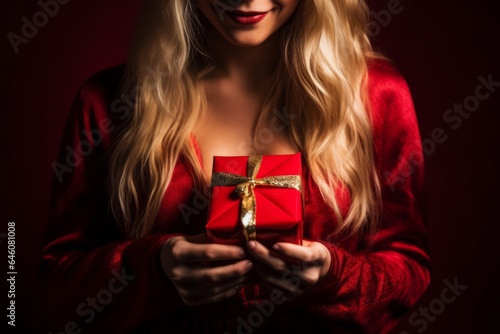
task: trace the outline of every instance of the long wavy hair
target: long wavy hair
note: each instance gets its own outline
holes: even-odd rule
[[[296,12],[280,30],[282,58],[274,74],[271,86],[254,129],[264,128],[264,123],[283,96],[289,115],[295,115],[287,126],[288,139],[302,152],[312,176],[327,204],[333,209],[338,221],[337,234],[348,235],[369,231],[376,225],[380,210],[380,188],[375,166],[371,122],[366,90],[368,60],[377,55],[373,52],[365,30],[369,17],[367,7],[363,0],[308,0],[299,2]],[[123,223],[129,238],[139,238],[151,232],[165,192],[171,180],[175,164],[181,155],[190,166],[196,186],[205,191],[207,187],[191,136],[207,104],[200,80],[211,71],[213,65],[206,33],[207,26],[193,0],[150,0],[145,6],[127,63],[125,88],[136,95],[135,107],[111,155],[109,182],[113,214]],[[349,188],[352,203],[347,214],[342,216],[334,191],[341,183]]]

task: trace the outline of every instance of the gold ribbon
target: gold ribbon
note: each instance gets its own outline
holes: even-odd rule
[[[256,199],[254,189],[257,186],[273,186],[283,188],[292,188],[301,192],[301,175],[292,175],[270,176],[259,179],[256,178],[262,162],[262,155],[251,155],[248,160],[247,169],[247,176],[243,176],[224,172],[213,172],[211,186],[236,186],[235,191],[242,198],[241,205],[241,220],[245,237],[247,241],[256,239]]]

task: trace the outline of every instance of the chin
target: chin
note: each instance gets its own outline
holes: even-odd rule
[[[227,41],[236,46],[243,47],[255,47],[260,45],[264,43],[269,37],[269,36],[261,34],[255,33],[257,34],[248,34],[228,35],[224,36]]]
[[[241,47],[255,47],[260,45],[265,41],[257,40],[229,40],[230,43],[236,46]]]

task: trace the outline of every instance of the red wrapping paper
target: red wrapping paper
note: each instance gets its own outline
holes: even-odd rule
[[[270,248],[277,242],[286,242],[302,245],[303,207],[302,193],[296,189],[264,185],[259,185],[254,188],[256,203],[256,240]],[[241,210],[240,205],[242,199],[235,191],[236,185],[230,186],[212,186],[211,193],[211,199],[206,227],[208,237],[211,242],[223,244],[231,244],[244,246],[246,242],[240,217]],[[301,153],[289,155],[264,155],[256,179],[273,176],[295,175],[302,176]],[[222,172],[244,176],[247,176],[248,156],[230,157],[219,157],[215,156],[213,166],[213,174]]]

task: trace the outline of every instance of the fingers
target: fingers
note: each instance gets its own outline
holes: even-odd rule
[[[272,251],[257,241],[251,241],[246,244],[250,254],[254,256],[256,261],[255,269],[266,284],[282,290],[292,297],[296,296],[315,284],[326,274],[330,265],[330,254],[327,248],[320,243],[305,241],[303,246],[289,243],[278,243],[273,246]]]
[[[185,282],[195,282],[199,283],[204,282],[212,284],[213,283],[218,283],[230,281],[246,275],[253,268],[253,263],[247,259],[233,264],[216,267],[197,267],[183,266],[173,269],[173,277],[182,277]]]
[[[179,262],[211,261],[226,260],[235,260],[244,258],[247,254],[242,247],[230,245],[212,244],[195,243],[185,240],[179,240],[171,249],[172,254],[177,260]],[[199,241],[197,238],[195,241]]]
[[[239,291],[241,282],[241,278],[235,281],[219,287],[215,287],[211,289],[203,291],[198,291],[194,292],[182,288],[178,288],[178,291],[181,296],[183,300],[187,305],[194,306],[215,303],[233,296]]]
[[[289,243],[277,243],[272,247],[272,251],[257,241],[251,241],[247,243],[247,249],[260,261],[279,272],[283,272],[290,263],[306,265],[309,267],[316,265],[322,265],[329,256],[328,250],[320,243],[305,241],[303,246]]]
[[[287,263],[282,259],[272,254],[270,250],[260,243],[256,241],[252,240],[247,243],[247,248],[249,251],[255,258],[269,267],[279,273],[285,271],[287,267]]]
[[[309,263],[317,261],[323,257],[322,250],[313,243],[304,244],[304,246],[288,243],[276,243],[272,249],[277,253],[287,257],[291,259],[299,260],[306,263]]]
[[[175,286],[180,296],[186,304],[190,306],[214,303],[230,297],[236,294],[241,284],[245,281],[252,268],[252,264],[248,259],[244,259],[247,255],[243,247],[208,243],[205,233],[200,235],[187,237],[177,236],[166,241],[160,251],[160,259],[162,267],[166,275]],[[216,261],[221,260],[241,260],[237,262],[222,266],[205,267],[200,265],[201,262]]]
[[[329,266],[330,260],[330,254],[327,248],[320,243],[305,241],[303,246],[286,243],[277,243],[271,250],[255,240],[247,243],[247,253],[242,247],[231,245],[209,244],[205,233],[196,236],[184,237],[175,237],[166,242],[160,254],[163,269],[174,284],[185,303],[189,305],[198,305],[212,303],[231,297],[237,293],[238,286],[244,282],[254,266],[266,285],[280,289],[289,296],[293,297],[303,293],[304,289],[316,283],[324,274]],[[220,266],[206,267],[199,265],[201,262],[218,261],[222,260],[237,260],[238,262]],[[246,258],[249,252],[254,258],[253,262]],[[297,266],[298,262],[303,265]]]
[[[190,305],[194,306],[204,304],[216,303],[223,300],[227,299],[233,296],[238,292],[240,287],[237,286],[229,289],[216,295],[215,295],[204,301],[193,304]]]
[[[266,266],[256,264],[255,270],[260,276],[264,283],[273,289],[278,289],[282,291],[288,300],[292,299],[303,293],[305,287],[303,283],[301,278],[294,272],[287,270],[280,274],[278,274],[274,271]]]
[[[300,260],[302,269],[298,271],[294,269],[298,276],[307,284],[313,284],[326,275],[330,267],[331,257],[329,250],[322,243],[308,241],[304,240],[303,246],[289,243],[278,243],[273,246],[273,251],[292,260]],[[297,266],[293,266],[293,268],[297,268]]]
[[[278,243],[273,246],[273,250],[280,254],[290,258],[301,259],[303,268],[310,268],[317,267],[319,270],[319,278],[316,278],[315,274],[311,275],[311,271],[304,270],[304,279],[307,281],[316,281],[326,275],[330,267],[331,259],[330,251],[321,243],[308,241],[304,240],[304,246],[301,246],[288,243]]]
[[[241,286],[247,279],[249,275],[245,275],[236,279],[223,283],[215,285],[212,283],[204,283],[202,284],[198,283],[194,283],[186,284],[181,288],[186,295],[190,295],[194,297],[197,296],[205,296],[216,295],[229,289],[233,287],[236,288]]]

